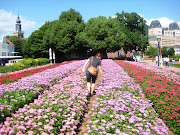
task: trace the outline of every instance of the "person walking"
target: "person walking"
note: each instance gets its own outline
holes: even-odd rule
[[[169,69],[169,55],[166,60],[167,60],[167,66]]]
[[[175,63],[175,59],[173,57],[172,64],[174,68]]]
[[[94,94],[93,93],[95,88],[95,82],[97,78],[98,73],[100,73],[100,74],[102,78],[103,81],[104,79],[102,75],[102,69],[101,65],[102,55],[101,53],[97,53],[96,56],[93,56],[89,58],[88,59],[85,63],[82,69],[82,72],[85,73],[86,73],[87,82],[87,86],[89,93],[90,91],[90,96]],[[91,67],[91,64],[96,70],[97,68],[97,73],[93,75],[87,70]]]

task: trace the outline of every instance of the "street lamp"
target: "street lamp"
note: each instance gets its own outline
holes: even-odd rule
[[[159,52],[160,48],[159,45],[161,40],[161,36],[157,36],[158,46],[158,67],[159,65]]]

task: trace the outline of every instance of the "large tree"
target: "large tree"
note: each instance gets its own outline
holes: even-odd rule
[[[146,35],[145,29],[145,25],[146,21],[140,16],[136,13],[132,12],[133,13],[125,13],[124,10],[121,14],[119,13],[116,14],[117,18],[117,19],[119,22],[119,24],[125,27],[123,32],[128,36],[128,40],[124,46],[124,50],[126,51],[130,51],[138,49],[138,50],[142,50],[144,51],[147,47],[148,43],[148,39]]]
[[[56,47],[55,48],[59,51],[65,53],[76,51],[80,48],[79,44],[76,44],[75,42],[77,34],[79,37],[79,33],[82,32],[85,26],[85,24],[83,20],[82,21],[82,17],[79,12],[78,12],[73,9],[68,10],[70,11],[62,12],[63,13],[59,16],[59,20],[58,20],[53,24],[51,28],[51,32],[49,32],[50,36],[49,38],[50,42],[50,46]],[[48,38],[44,39],[47,40],[47,39]]]
[[[95,51],[103,51],[101,52],[110,51],[114,51],[118,50],[122,47],[124,43],[124,39],[127,38],[125,34],[121,31],[121,28],[117,20],[118,19],[112,18],[107,18],[103,16],[99,16],[99,17],[89,19],[87,23],[84,31],[86,35],[86,38],[88,42],[88,46],[94,50]]]
[[[45,45],[43,41],[43,37],[47,29],[49,28],[48,23],[45,23],[41,28],[40,26],[39,30],[34,31],[30,36],[28,39],[25,49],[27,49],[27,51],[25,52],[27,56],[34,58],[39,58],[41,57],[48,58],[48,53],[49,49],[48,46]],[[28,53],[30,54],[27,54]]]

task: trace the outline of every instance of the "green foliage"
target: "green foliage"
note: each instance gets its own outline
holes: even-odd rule
[[[24,60],[17,62],[19,63],[13,63],[13,64],[12,66],[8,66],[0,67],[0,73],[4,73],[16,71],[26,68],[28,68],[34,66],[44,65],[50,62],[49,59],[45,58],[41,58],[33,59],[30,58],[26,59],[22,59]]]
[[[26,45],[25,45],[28,51],[26,51],[27,58],[28,57],[36,58],[41,57],[49,58],[48,57],[48,53],[49,49],[48,46],[45,45],[43,41],[43,37],[45,33],[45,32],[48,28],[48,26],[49,28],[48,23],[45,23],[44,25],[30,35],[30,37],[29,37],[27,42]]]
[[[34,60],[38,62],[38,65],[44,65],[50,62],[50,60],[46,58],[39,58]]]
[[[168,49],[167,54],[171,56],[174,56],[175,50],[173,48],[169,48],[171,49]]]
[[[32,62],[33,64],[33,59],[29,58],[28,59],[24,59],[18,62],[17,64],[21,63],[27,68],[33,66]]]
[[[118,19],[112,18],[107,18],[103,16],[100,16],[96,18],[91,18],[87,23],[84,31],[87,38],[86,38],[88,42],[88,47],[92,48],[94,50],[98,51],[102,50],[113,51],[119,50],[123,45],[124,44],[124,40],[126,37],[126,35],[120,30],[122,29],[119,24],[117,20]]]
[[[129,13],[125,13],[127,12],[122,11],[121,15],[120,13],[116,13],[117,19],[121,25],[122,25],[129,29],[129,30],[133,32],[138,31],[140,31],[142,35],[145,35],[145,31],[144,29],[146,21],[140,16],[136,13],[135,12]]]
[[[170,56],[174,56],[174,52],[175,52],[173,48],[169,48],[169,50],[167,47],[163,47],[162,49],[161,47],[161,52],[164,57],[168,57],[168,54]]]
[[[69,11],[64,12],[63,11],[59,17],[59,20],[56,20],[48,24],[49,26],[49,27],[45,33],[44,37],[43,41],[44,40],[45,45],[51,47],[51,48],[63,53],[66,53],[76,51],[84,46],[85,45],[80,43],[83,42],[84,44],[84,42],[79,40],[82,40],[81,35],[80,33],[82,32],[85,26],[85,24],[83,20],[82,21],[82,17],[79,12],[75,11],[74,9],[70,9]],[[76,38],[77,34],[79,36]],[[75,42],[76,41],[78,42]]]
[[[117,12],[117,18],[108,18],[101,16],[89,19],[86,25],[82,19],[82,15],[78,12],[71,8],[70,10],[62,12],[58,20],[53,20],[55,21],[45,23],[40,29],[32,33],[24,47],[25,57],[33,57],[31,58],[46,57],[47,59],[48,55],[49,48],[51,48],[60,54],[67,54],[71,52],[85,52],[89,49],[93,49],[93,52],[100,51],[100,52],[113,51],[117,51],[123,47],[126,52],[138,48],[139,51],[142,50],[144,51],[148,44],[148,39],[145,35],[145,20],[136,13],[132,12],[133,13],[128,13],[122,12],[121,14]]]
[[[159,55],[158,54],[158,48],[156,47],[150,47],[149,50],[146,51],[145,54],[151,57]]]
[[[123,32],[127,35],[127,38],[125,39],[125,43],[123,47],[126,52],[129,51],[136,50],[138,47],[138,51],[145,51],[146,47],[147,49],[148,42],[148,38],[144,36],[146,36],[145,27],[147,26],[145,25],[146,21],[136,13],[132,12],[133,13],[125,13],[124,10],[121,14],[119,13],[116,14],[118,22],[120,23],[120,25],[124,26]]]
[[[21,69],[25,68],[25,65],[23,63],[17,62],[19,63],[13,63],[13,67],[18,68],[16,69]]]
[[[161,47],[161,53],[163,57],[167,57],[168,55],[167,50],[168,52],[167,47],[163,47],[162,49]]]
[[[4,73],[17,71],[23,69],[19,66],[2,66],[4,67],[0,67],[0,73]]]

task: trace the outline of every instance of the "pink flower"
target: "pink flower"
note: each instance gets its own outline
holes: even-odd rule
[[[48,116],[46,115],[44,115],[43,118],[48,118]]]
[[[129,123],[134,123],[134,118],[131,117],[129,120]]]
[[[47,131],[51,132],[49,131],[53,129],[53,127],[48,125],[44,125],[44,129],[49,130]]]
[[[42,116],[38,116],[38,120],[41,120],[42,118]]]
[[[16,127],[20,130],[21,130],[25,131],[27,129],[25,127],[21,125],[21,126]]]
[[[41,124],[42,126],[42,122],[38,122],[39,127]]]
[[[50,135],[48,134],[43,132],[41,135]]]
[[[121,133],[119,129],[116,129],[116,133],[119,134]]]
[[[34,132],[32,131],[27,131],[28,135],[34,135]]]
[[[9,132],[10,135],[15,133],[15,132],[12,128]]]

